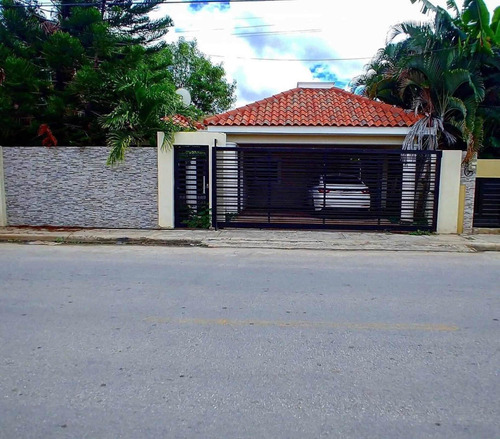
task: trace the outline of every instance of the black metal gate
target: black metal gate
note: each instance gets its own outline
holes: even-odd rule
[[[436,227],[441,152],[431,151],[371,150],[301,147],[245,147],[218,147],[213,150],[214,176],[214,205],[213,214],[214,226],[221,227],[331,228],[343,229],[412,230],[435,231]]]
[[[174,198],[175,220],[175,227],[197,227],[196,221],[205,216],[209,216],[209,165],[208,146],[174,146],[174,175],[175,183]]]
[[[477,178],[476,181],[475,202],[473,223],[474,227],[496,228],[500,228],[500,178]]]

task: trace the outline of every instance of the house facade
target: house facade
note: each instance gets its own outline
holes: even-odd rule
[[[399,230],[424,230],[442,233],[468,232],[472,227],[472,214],[459,215],[459,207],[470,214],[474,196],[474,171],[466,186],[461,183],[461,151],[416,152],[400,150],[403,140],[416,119],[414,115],[396,107],[372,101],[336,88],[331,84],[306,84],[234,110],[208,118],[193,131],[176,134],[172,147],[130,147],[125,162],[112,167],[106,166],[107,147],[0,147],[0,225],[31,226],[130,228],[220,227],[252,227]],[[163,145],[163,133],[158,133],[158,145]]]
[[[164,226],[181,227],[190,223],[190,219],[210,209],[213,227],[274,227],[395,230],[452,230],[453,226],[438,221],[442,152],[402,152],[401,146],[406,135],[417,119],[413,114],[393,106],[373,101],[337,88],[331,83],[299,83],[296,88],[205,120],[206,131],[195,133],[205,141],[188,140],[191,145],[177,143],[173,150],[164,154],[172,174],[172,184],[166,188],[174,201]],[[460,166],[459,152],[455,152],[453,166]],[[457,193],[446,199],[455,204]]]

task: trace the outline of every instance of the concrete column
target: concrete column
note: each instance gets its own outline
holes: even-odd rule
[[[437,233],[446,234],[456,234],[458,230],[459,204],[460,192],[461,164],[462,151],[453,150],[451,151],[442,151],[442,155],[440,177],[439,198],[437,224]]]
[[[158,154],[158,218],[159,226],[165,228],[174,228],[174,187],[175,183],[174,178],[174,151],[172,147],[164,148],[161,147],[165,136],[163,132],[157,132]]]
[[[5,191],[4,174],[3,155],[3,151],[0,145],[0,227],[7,226],[7,215],[6,204]]]

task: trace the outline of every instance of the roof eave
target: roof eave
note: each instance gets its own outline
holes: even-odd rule
[[[258,134],[281,135],[342,135],[365,136],[405,136],[411,128],[406,126],[400,127],[341,127],[319,126],[227,126],[208,125],[207,130],[211,132],[217,132],[231,134]]]

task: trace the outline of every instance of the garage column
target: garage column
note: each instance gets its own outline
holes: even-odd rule
[[[442,151],[438,208],[437,223],[437,233],[446,234],[454,234],[458,233],[458,226],[459,204],[460,192],[461,162],[462,152],[459,150],[452,150],[448,151]]]
[[[165,135],[162,131],[157,133],[158,157],[158,225],[163,228],[174,228],[174,190],[175,186],[174,173],[174,149],[170,146],[163,148],[161,147],[163,143]]]

